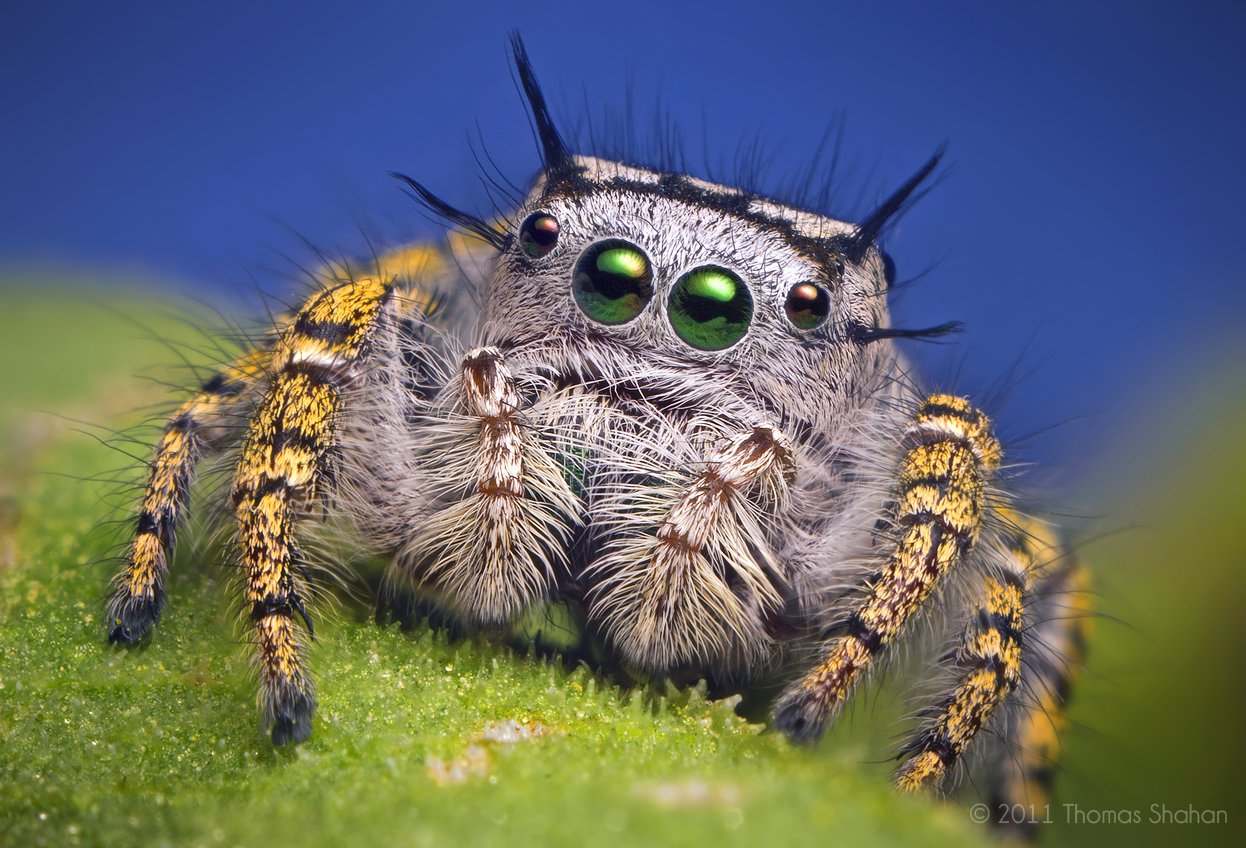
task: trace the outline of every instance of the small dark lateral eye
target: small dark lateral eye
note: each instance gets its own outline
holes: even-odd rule
[[[808,282],[795,284],[790,290],[785,301],[785,311],[788,318],[795,327],[802,330],[812,330],[823,324],[828,318],[830,311],[830,295],[824,287]]]
[[[557,219],[545,212],[535,212],[526,218],[520,228],[519,241],[520,246],[524,253],[531,258],[540,258],[549,254],[555,248],[558,238],[560,229]]]

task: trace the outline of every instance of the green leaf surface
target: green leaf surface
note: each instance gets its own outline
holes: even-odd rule
[[[6,445],[0,573],[0,845],[396,845],[586,845],[600,839],[623,845],[970,845],[988,839],[959,806],[897,795],[887,784],[891,763],[873,761],[846,721],[838,743],[804,751],[736,715],[734,700],[709,701],[698,687],[655,698],[597,675],[482,640],[454,641],[441,632],[377,625],[362,604],[346,600],[320,621],[313,659],[322,705],[309,743],[276,751],[259,731],[253,684],[229,584],[234,577],[188,535],[176,559],[165,616],[146,649],[120,650],[106,645],[101,603],[132,496],[105,497],[142,478],[140,467],[66,421],[31,409],[50,408],[109,425],[133,422],[127,411],[171,396],[133,373],[175,356],[117,313],[75,299],[11,298],[0,322],[0,346],[6,366],[2,423]],[[121,303],[116,311],[143,314],[155,335],[190,341],[193,334],[145,305]],[[113,440],[126,450],[145,457],[143,445]]]

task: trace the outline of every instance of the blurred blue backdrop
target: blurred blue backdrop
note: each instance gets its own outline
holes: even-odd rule
[[[385,174],[392,169],[412,174],[460,206],[489,209],[470,145],[477,131],[502,171],[522,183],[538,160],[506,56],[507,32],[519,27],[563,126],[624,102],[630,81],[642,127],[658,102],[686,130],[689,151],[708,150],[711,162],[731,161],[742,144],[762,141],[775,186],[801,171],[836,113],[844,117],[842,212],[859,212],[905,178],[942,142],[950,148],[943,181],[888,238],[902,277],[929,271],[897,304],[899,320],[915,326],[961,318],[969,328],[953,349],[923,350],[933,375],[980,393],[1028,375],[1002,406],[1005,432],[1015,436],[1090,415],[1022,448],[1032,458],[1065,462],[1110,441],[1122,398],[1145,390],[1155,373],[1181,374],[1226,359],[1245,311],[1240,203],[1246,184],[1246,113],[1241,102],[1246,6],[1232,2],[1007,4],[983,3],[502,3],[370,4],[8,3],[0,12],[3,35],[0,260],[9,278],[30,280],[31,268],[71,271],[97,279],[154,281],[221,302],[253,278],[279,292],[286,254],[311,262],[296,233],[329,252],[363,250],[361,231],[387,239],[436,233]]]

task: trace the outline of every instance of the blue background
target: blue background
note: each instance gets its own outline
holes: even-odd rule
[[[282,292],[294,262],[313,262],[299,236],[330,252],[359,252],[365,233],[387,242],[437,233],[385,174],[390,169],[412,174],[458,205],[488,211],[470,146],[476,131],[505,174],[523,183],[538,160],[505,53],[509,29],[520,28],[560,122],[569,131],[588,113],[623,106],[630,81],[642,129],[659,103],[684,128],[690,152],[707,148],[711,162],[731,162],[742,145],[761,140],[774,186],[799,173],[835,115],[844,116],[839,212],[859,213],[906,177],[942,142],[950,148],[943,180],[886,241],[903,277],[928,271],[895,305],[899,321],[917,326],[960,318],[969,330],[953,347],[920,350],[933,377],[979,393],[1021,382],[997,404],[1008,436],[1073,422],[1020,447],[1020,456],[1067,464],[1112,441],[1123,417],[1156,385],[1239,362],[1246,243],[1241,236],[1246,114],[1242,104],[1244,5],[1212,2],[1056,4],[932,3],[472,3],[461,6],[409,3],[333,4],[6,4],[0,16],[3,31],[0,262],[10,280],[32,280],[31,269],[72,270],[98,279],[152,281],[220,303],[255,279],[267,291]]]

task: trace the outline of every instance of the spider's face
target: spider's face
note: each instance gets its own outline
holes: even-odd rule
[[[823,385],[845,382],[845,373],[864,359],[851,339],[855,327],[877,327],[885,320],[885,285],[877,253],[851,263],[834,245],[853,231],[850,224],[788,208],[732,188],[580,156],[569,173],[555,180],[540,179],[518,215],[519,233],[499,261],[485,297],[486,337],[504,349],[558,351],[598,375],[626,377],[609,364],[652,373],[693,370],[722,385],[746,383],[766,396],[799,392],[814,377]]]

